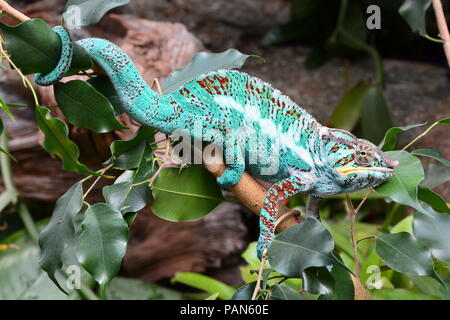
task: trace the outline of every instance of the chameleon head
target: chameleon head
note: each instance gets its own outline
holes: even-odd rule
[[[398,165],[398,161],[392,161],[377,147],[369,141],[363,139],[359,139],[349,132],[342,130],[325,128],[325,133],[321,136],[324,143],[326,157],[328,160],[328,166],[332,169],[335,182],[339,187],[339,193],[343,193],[352,192],[376,186],[390,178],[393,172],[393,168]]]

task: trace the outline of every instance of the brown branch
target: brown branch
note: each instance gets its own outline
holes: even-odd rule
[[[4,13],[22,22],[29,20],[31,19],[19,11],[10,6],[8,3],[3,0],[0,0],[0,12]]]
[[[450,68],[450,35],[448,27],[446,21],[445,16],[442,5],[441,0],[432,0],[432,2],[436,18],[438,24],[439,34],[440,37],[444,42],[443,46],[447,61]]]

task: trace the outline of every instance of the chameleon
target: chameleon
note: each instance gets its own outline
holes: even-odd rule
[[[177,130],[183,130],[196,139],[221,146],[226,160],[226,169],[217,179],[219,186],[225,190],[237,184],[245,171],[257,179],[269,185],[260,214],[260,231],[257,246],[257,255],[260,260],[274,238],[279,202],[300,193],[309,194],[305,214],[319,219],[318,211],[320,199],[342,193],[349,193],[377,186],[390,178],[399,161],[393,161],[375,145],[366,140],[358,138],[348,131],[322,126],[315,118],[285,95],[257,77],[235,70],[218,70],[199,75],[171,93],[160,94],[152,90],[144,80],[127,54],[112,42],[97,38],[87,38],[76,42],[109,77],[127,114],[141,125],[153,127],[166,134],[171,134]],[[60,26],[53,28],[61,40],[61,57],[55,69],[46,74],[35,74],[35,82],[39,85],[50,85],[60,80],[69,69],[73,54],[73,43],[67,30]],[[258,138],[257,148],[250,137],[256,134]],[[248,161],[252,157],[266,161]],[[272,166],[277,170],[269,170]]]

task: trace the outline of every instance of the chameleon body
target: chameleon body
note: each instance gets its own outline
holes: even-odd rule
[[[217,180],[220,186],[225,189],[237,184],[245,169],[253,176],[270,184],[260,215],[260,235],[257,248],[259,259],[274,237],[279,202],[300,192],[310,194],[306,214],[318,217],[318,202],[320,198],[342,193],[347,193],[375,186],[388,179],[397,163],[388,159],[385,154],[370,142],[357,138],[349,132],[322,126],[311,115],[269,84],[253,76],[233,70],[220,70],[204,74],[186,83],[179,89],[169,94],[161,95],[153,91],[143,79],[128,56],[118,47],[107,40],[92,38],[76,41],[108,75],[116,90],[126,113],[143,125],[156,128],[162,132],[170,134],[178,130],[183,130],[191,136],[223,147],[227,169]],[[58,26],[55,31],[61,37],[63,54],[57,68],[46,75],[36,75],[36,83],[47,86],[61,79],[71,63],[71,54],[66,53],[72,47],[67,31]],[[254,135],[258,142],[255,147]],[[276,170],[268,170],[274,166]]]

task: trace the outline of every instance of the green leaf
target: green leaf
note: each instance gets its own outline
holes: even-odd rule
[[[376,191],[384,195],[389,197],[397,203],[410,206],[422,212],[427,213],[427,210],[419,202],[417,196],[419,183],[424,179],[424,172],[420,160],[405,151],[390,151],[386,153],[390,159],[399,161],[399,165],[395,167],[392,177],[386,182],[377,187]]]
[[[44,74],[53,70],[57,65],[60,59],[61,45],[60,37],[41,19],[32,19],[14,26],[10,26],[0,23],[0,28],[3,32],[8,52],[11,56],[12,60],[21,71],[25,74],[30,74],[39,72]],[[74,56],[69,73],[79,70],[86,70],[92,67],[92,62],[88,54],[80,46],[74,45]]]
[[[228,285],[224,283],[212,278],[198,273],[190,272],[177,272],[171,280],[172,283],[181,283],[204,291],[212,294],[218,292],[221,299],[225,300],[229,300],[232,296],[235,290],[235,289]]]
[[[135,135],[128,140],[118,140],[114,141],[111,145],[111,152],[113,156],[114,164],[114,168],[125,170],[133,169],[138,167],[141,160],[147,144],[154,142],[155,129],[149,127],[141,126],[135,134]]]
[[[445,124],[450,125],[450,118],[444,118],[438,121],[436,122],[439,124]]]
[[[337,265],[333,265],[333,266],[330,272],[334,280],[334,286],[332,289],[332,293],[330,294],[320,296],[320,300],[354,300],[354,285],[350,274],[347,269]]]
[[[148,186],[148,182],[141,183],[151,178],[154,173],[153,162],[154,158],[152,149],[147,145],[139,161],[140,161],[138,168],[134,171],[126,171],[117,179],[113,185],[104,187],[103,190],[103,195],[107,203],[111,204],[112,207],[122,212],[122,214],[139,211],[146,206],[150,199],[150,190]]]
[[[433,263],[430,251],[412,235],[402,231],[401,233],[380,235],[376,237],[376,251],[384,263],[392,269],[398,272],[407,273],[423,276],[430,276],[440,281],[434,270]]]
[[[217,300],[217,299],[219,295],[219,294],[220,293],[216,292],[212,294],[203,300]]]
[[[155,284],[146,282],[136,279],[120,277],[115,277],[109,284],[106,290],[106,298],[109,300],[177,300],[181,299],[181,294],[175,290],[171,290]]]
[[[430,250],[432,255],[439,260],[450,263],[450,215],[445,214],[433,213],[430,215],[424,215],[417,211],[414,215],[414,219],[413,223],[414,233],[417,239],[425,243]]]
[[[435,211],[450,213],[450,209],[445,200],[439,195],[427,187],[422,185],[419,185],[418,192],[418,199],[425,202],[431,206]]]
[[[55,118],[50,118],[49,114],[50,110],[44,107],[36,106],[36,112],[35,110],[36,119],[40,129],[43,133],[45,137],[43,144],[44,150],[57,156],[63,161],[63,169],[67,171],[91,175],[100,175],[88,169],[85,165],[78,162],[79,152],[78,146],[68,138],[68,129],[65,123],[59,119]]]
[[[274,285],[271,289],[271,300],[304,300],[300,294],[295,290],[287,286],[283,285]]]
[[[38,263],[39,257],[39,247],[34,243],[25,230],[21,230],[7,238],[2,240],[2,243],[9,244],[13,244],[19,247],[19,249],[12,248],[0,251],[0,300],[56,300],[79,299],[80,297],[76,291],[70,291],[70,295],[67,295],[57,288],[44,271],[40,267]],[[64,286],[65,291],[69,291],[65,284],[65,280],[61,273],[57,272],[56,275],[57,281]],[[40,230],[47,222],[47,220],[37,223],[37,226]]]
[[[0,107],[8,116],[11,120],[15,121],[15,119],[9,108],[11,105],[6,103],[1,97],[0,99]],[[1,133],[3,133],[3,122],[2,124]]]
[[[404,18],[414,32],[416,32],[423,36],[427,35],[426,28],[426,10],[430,7],[432,0],[405,0],[399,10],[400,15]]]
[[[381,143],[380,144],[380,149],[383,151],[390,151],[395,149],[396,145],[396,137],[398,133],[402,132],[418,127],[425,125],[427,123],[423,123],[421,124],[416,124],[403,127],[394,127],[389,129],[386,133]]]
[[[283,275],[291,277],[301,277],[304,270],[310,267],[318,267],[325,266],[336,263],[340,264],[332,254],[334,246],[333,240],[330,233],[319,221],[314,218],[308,217],[302,224],[294,225],[276,236],[269,248],[268,253],[268,259],[272,268]]]
[[[229,69],[240,68],[245,62],[248,57],[261,58],[253,55],[246,55],[235,49],[229,49],[220,53],[200,52],[194,56],[189,64],[184,68],[175,70],[167,77],[162,86],[163,93],[167,94],[177,90],[186,83],[195,79],[201,75],[206,73],[223,69]]]
[[[87,82],[80,80],[73,80],[66,83],[59,82],[54,85],[55,96],[59,107],[63,112],[69,122],[80,127],[87,128],[99,133],[103,133],[126,128],[115,117],[113,108],[110,102]]]
[[[333,112],[329,121],[329,125],[332,127],[343,129],[348,131],[352,130],[360,118],[362,110],[364,97],[371,86],[367,81],[363,81],[361,80],[351,89],[347,92],[345,94],[333,111]]]
[[[128,4],[130,0],[113,0],[115,1],[107,0],[69,0],[66,5],[63,15],[64,20],[72,27],[82,27],[91,25],[95,24],[109,11],[114,8]]]
[[[448,167],[450,167],[450,161],[447,160],[442,154],[442,153],[437,150],[431,149],[419,149],[412,151],[411,154],[421,156],[429,157],[434,159],[438,161],[444,165]]]
[[[174,168],[166,168],[162,170],[152,187],[154,201],[151,208],[156,215],[163,219],[176,222],[179,221],[192,221],[200,219],[209,213],[223,201],[223,197],[220,188],[218,187],[214,176],[203,167],[198,165],[192,165],[187,168],[181,170]]]
[[[82,224],[82,231],[77,242],[76,254],[79,261],[82,265],[94,278],[100,285],[105,285],[116,275],[120,268],[122,259],[126,251],[128,235],[128,226],[126,222],[123,218],[121,212],[104,203],[97,203],[86,210]]]
[[[50,279],[62,290],[62,288],[56,279],[56,272],[63,266],[63,256],[68,247],[73,245],[75,234],[73,219],[77,213],[79,213],[83,204],[83,192],[82,183],[78,182],[71,187],[65,194],[60,197],[56,203],[52,216],[48,224],[40,234],[39,239],[39,245],[41,249],[41,255],[39,261],[41,268],[46,271]]]
[[[433,188],[449,181],[450,181],[450,168],[439,163],[430,163],[427,170],[425,179],[421,182],[421,184],[430,188]]]
[[[333,291],[334,283],[334,279],[326,267],[312,267],[305,269],[302,273],[303,285],[303,289],[311,294],[325,294],[323,295],[331,294]]]
[[[413,217],[411,214],[400,221],[390,229],[390,233],[395,233],[404,232],[413,233],[413,226],[412,228],[413,222]]]
[[[231,300],[251,300],[254,290],[256,286],[256,281],[245,284],[236,290],[236,291],[231,298]]]
[[[125,111],[122,105],[118,95],[110,79],[106,76],[100,76],[87,80],[88,83],[104,96],[105,96],[114,108],[114,112],[116,116],[124,113]]]
[[[378,144],[383,138],[386,131],[392,127],[393,123],[390,112],[381,87],[376,84],[368,89],[364,97],[362,115],[362,137],[376,144]]]

